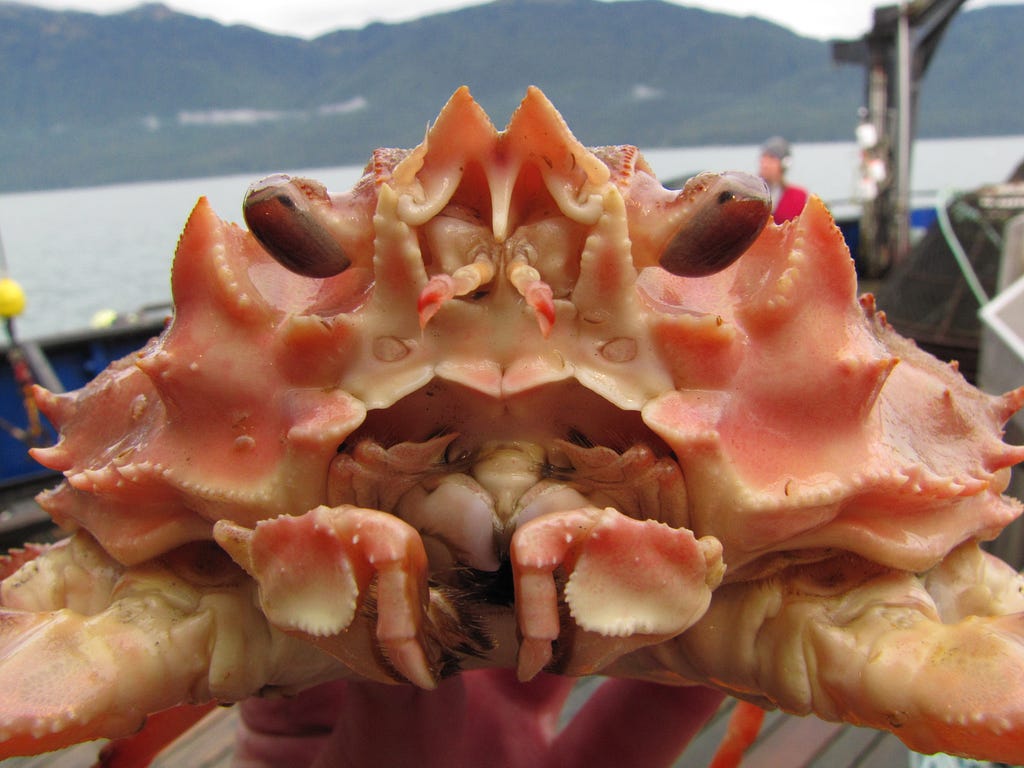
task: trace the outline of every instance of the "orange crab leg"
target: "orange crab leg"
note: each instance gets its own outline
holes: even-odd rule
[[[708,768],[738,768],[746,751],[756,739],[762,726],[765,714],[765,710],[749,702],[739,701],[736,705],[730,717],[726,733]]]

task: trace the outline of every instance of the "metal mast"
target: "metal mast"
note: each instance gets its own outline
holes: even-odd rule
[[[909,251],[910,176],[912,147],[920,84],[945,31],[965,0],[911,0],[900,4],[875,8],[873,29],[859,40],[833,42],[833,61],[860,65],[866,68],[865,102],[858,134],[863,154],[863,172],[872,192],[864,199],[860,238],[860,258],[870,276],[879,276]]]

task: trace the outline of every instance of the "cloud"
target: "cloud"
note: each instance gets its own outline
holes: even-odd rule
[[[286,120],[306,120],[312,117],[326,117],[336,115],[351,114],[367,108],[369,101],[363,96],[359,95],[340,102],[322,105],[310,111],[300,110],[263,110],[248,108],[218,108],[206,110],[184,110],[177,113],[177,124],[184,126],[232,126],[249,125]],[[153,129],[149,122],[146,128]]]
[[[178,112],[177,121],[180,125],[191,126],[223,126],[246,125],[277,121],[290,118],[302,117],[306,113],[290,111],[243,109],[234,109],[187,110]]]
[[[664,90],[641,83],[633,85],[630,94],[631,99],[635,101],[646,101],[659,99],[664,96]]]

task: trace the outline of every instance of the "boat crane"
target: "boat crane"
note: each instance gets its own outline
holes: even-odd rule
[[[857,134],[862,153],[863,205],[860,227],[860,260],[868,277],[880,277],[910,249],[910,164],[920,84],[949,24],[966,0],[911,0],[874,9],[874,27],[859,40],[832,42],[832,52],[835,63],[860,65],[866,68],[865,99]]]

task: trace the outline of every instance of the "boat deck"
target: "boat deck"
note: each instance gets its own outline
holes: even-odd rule
[[[751,768],[908,768],[909,752],[893,735],[868,729],[829,723],[813,718],[802,718],[776,712],[768,714],[758,739],[742,764]],[[214,710],[161,754],[153,764],[157,768],[230,768],[237,713],[235,706]],[[701,768],[708,765],[723,735],[736,700],[729,699],[675,764],[676,768]],[[93,742],[42,756],[17,758],[0,761],[0,768],[89,768],[103,742]],[[575,711],[599,682],[598,677],[581,680],[567,706],[567,712]]]

